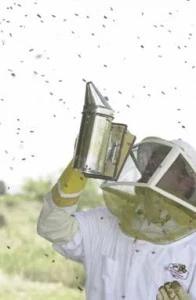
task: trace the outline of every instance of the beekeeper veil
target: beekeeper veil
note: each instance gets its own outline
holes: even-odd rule
[[[168,243],[182,238],[196,231],[196,151],[189,145],[181,140],[177,140],[169,142],[160,138],[148,137],[133,147],[117,181],[116,182],[106,181],[102,184],[103,195],[107,207],[119,220],[119,225],[124,233],[133,237],[161,244]]]

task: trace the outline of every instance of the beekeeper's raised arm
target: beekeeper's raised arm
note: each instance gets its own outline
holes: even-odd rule
[[[77,233],[80,234],[79,228],[79,224],[77,220],[74,216],[74,212],[76,211],[77,207],[78,200],[81,193],[85,186],[87,180],[84,176],[79,170],[73,169],[71,163],[70,163],[62,174],[57,182],[52,189],[51,192],[46,195],[43,202],[43,206],[38,220],[37,229],[39,235],[53,243],[54,247],[57,245],[64,244],[70,242]],[[75,255],[75,260],[82,260],[82,249],[75,254],[74,251],[74,246],[72,244],[71,255]],[[66,254],[69,256],[69,253]]]

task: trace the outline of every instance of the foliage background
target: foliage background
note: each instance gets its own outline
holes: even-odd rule
[[[51,189],[51,179],[42,179],[36,180],[28,179],[24,184],[21,193],[13,195],[6,193],[0,196],[0,282],[1,286],[0,293],[0,300],[35,300],[59,300],[63,299],[76,300],[81,300],[85,299],[85,293],[84,289],[85,279],[85,273],[82,265],[65,258],[54,251],[50,243],[39,236],[36,231],[37,219],[41,209],[43,196]],[[78,209],[88,209],[99,205],[103,205],[102,198],[98,187],[97,182],[89,179],[85,189],[80,199]]]

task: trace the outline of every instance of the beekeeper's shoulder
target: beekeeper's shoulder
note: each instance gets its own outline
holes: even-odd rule
[[[83,228],[84,225],[85,227],[87,226],[92,230],[102,230],[102,231],[107,229],[118,225],[118,219],[113,215],[111,213],[106,207],[95,207],[97,208],[92,208],[86,211],[83,211],[77,212],[74,214],[76,218]]]

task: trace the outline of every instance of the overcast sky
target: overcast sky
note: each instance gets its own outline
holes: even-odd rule
[[[12,1],[0,0],[0,172],[0,179],[5,181],[11,192],[19,188],[24,178],[30,177],[34,178],[52,176],[54,181],[72,157],[74,141],[79,130],[85,92],[85,81],[93,81],[102,94],[108,97],[110,104],[116,112],[115,121],[128,124],[129,130],[136,135],[138,141],[144,137],[153,135],[168,139],[182,138],[196,147],[195,129],[196,125],[196,83],[196,2],[192,0],[109,0],[65,0]]]

